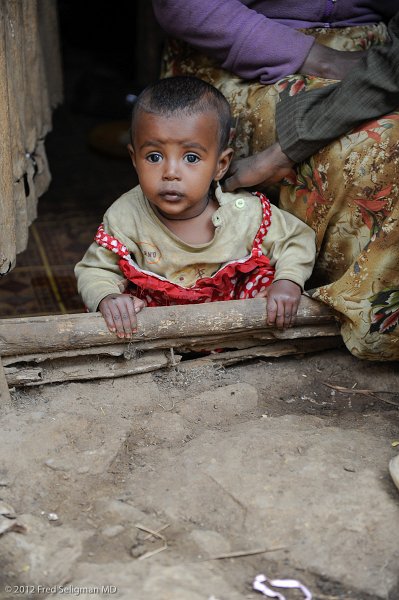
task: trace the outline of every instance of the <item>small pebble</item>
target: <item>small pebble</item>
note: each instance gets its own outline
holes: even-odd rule
[[[101,530],[101,532],[104,537],[111,538],[115,537],[124,531],[124,527],[123,526],[119,524],[119,525],[110,526],[105,528]]]
[[[48,513],[47,517],[49,521],[57,521],[59,518],[57,514],[55,513]]]
[[[44,464],[51,469],[57,471],[68,471],[69,467],[58,462],[55,459],[51,458],[47,460],[46,460]]]
[[[77,468],[77,473],[80,474],[85,474],[89,472],[89,468],[84,466]]]

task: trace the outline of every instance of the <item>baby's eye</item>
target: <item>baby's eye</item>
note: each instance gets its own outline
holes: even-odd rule
[[[149,162],[153,163],[157,163],[161,161],[162,159],[162,155],[158,153],[154,152],[146,156],[146,158]]]
[[[197,162],[201,159],[195,154],[190,153],[186,155],[185,154],[184,160],[189,163],[192,164],[198,163]]]

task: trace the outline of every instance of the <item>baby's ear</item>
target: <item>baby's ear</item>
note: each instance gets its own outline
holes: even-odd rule
[[[216,173],[214,180],[217,181],[221,180],[227,172],[231,161],[233,156],[233,152],[234,152],[232,148],[226,148],[220,155],[218,161],[218,165]]]
[[[133,166],[136,167],[135,154],[135,152],[133,147],[131,143],[130,142],[127,146],[128,151],[132,162]]]

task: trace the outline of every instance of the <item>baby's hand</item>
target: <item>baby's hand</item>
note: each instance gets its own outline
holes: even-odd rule
[[[271,284],[267,289],[267,324],[275,326],[280,329],[292,326],[295,320],[301,296],[301,287],[297,284],[289,280],[278,280]]]
[[[132,334],[137,332],[137,321],[136,314],[146,306],[146,302],[133,296],[126,294],[110,294],[101,301],[98,308],[102,314],[111,333],[116,333],[119,338],[130,338]]]

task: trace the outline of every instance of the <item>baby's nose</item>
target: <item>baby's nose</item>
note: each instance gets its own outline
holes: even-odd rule
[[[180,178],[178,165],[177,161],[171,160],[169,161],[165,161],[164,166],[165,166],[164,171],[164,178],[169,180],[172,179],[178,179]]]

